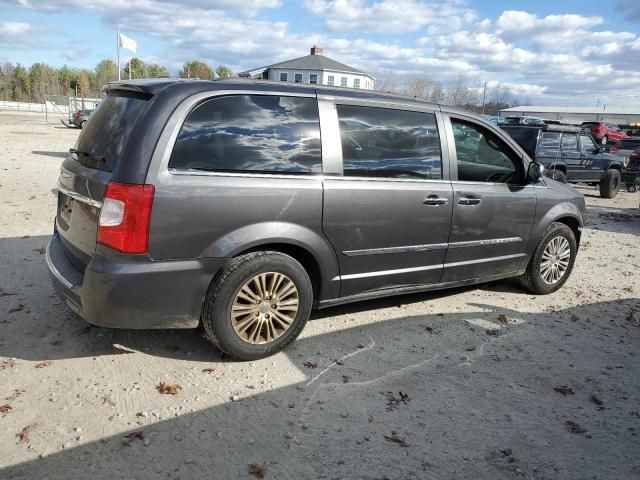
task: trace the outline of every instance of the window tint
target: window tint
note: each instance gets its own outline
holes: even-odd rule
[[[467,181],[510,183],[520,182],[522,175],[522,164],[520,159],[512,158],[516,155],[509,146],[488,130],[478,125],[458,120],[452,118],[452,124],[457,156],[458,180]]]
[[[169,164],[169,168],[184,169],[200,169],[214,171],[268,172],[302,173],[321,172],[321,156],[318,113],[316,99],[290,97],[237,95],[208,100],[194,109],[188,116],[179,133]]]
[[[439,138],[434,114],[361,106],[337,105],[341,137],[345,176],[354,176],[438,179],[442,179],[442,165]]]
[[[137,120],[147,105],[147,97],[142,95],[115,92],[106,96],[91,115],[91,121],[87,123],[77,141],[76,149],[85,154],[73,154],[78,161],[88,167],[108,171],[114,171],[121,159],[122,150],[127,142]]]
[[[552,150],[556,151],[559,150],[560,144],[560,133],[554,132],[543,132],[540,147],[542,149],[548,150]]]
[[[567,133],[563,133],[562,138],[562,151],[574,151],[578,150],[578,140],[576,134]]]

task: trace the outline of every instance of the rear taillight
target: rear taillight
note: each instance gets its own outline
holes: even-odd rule
[[[73,116],[73,118],[78,119],[80,118],[80,114],[79,113],[75,113]]]
[[[100,214],[97,236],[97,242],[124,253],[133,254],[142,254],[147,253],[149,228],[153,199],[155,190],[153,185],[109,183],[106,188],[102,208]]]
[[[614,147],[616,146],[612,147],[611,146],[610,153],[615,153],[619,151],[620,150],[619,147]]]

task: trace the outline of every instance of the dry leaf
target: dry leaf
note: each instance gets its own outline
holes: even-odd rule
[[[625,287],[624,286],[623,291],[630,293],[633,293],[633,288],[631,287]]]
[[[49,360],[47,361],[41,362],[35,365],[35,368],[42,369],[40,368],[45,368],[51,366],[53,362]]]
[[[388,390],[387,395],[386,411],[391,411],[397,408],[401,402],[406,404],[409,399],[409,395],[399,391],[399,398],[395,396],[393,392],[389,391]]]
[[[554,387],[555,391],[562,394],[563,396],[572,395],[575,393],[573,389],[572,388],[565,385],[564,385]]]
[[[182,389],[179,385],[175,384],[165,384],[164,382],[160,382],[156,387],[159,393],[164,394],[166,394],[177,395]]]
[[[591,400],[597,405],[600,406],[604,404],[603,400],[595,393],[594,392],[591,396]]]
[[[115,403],[112,399],[110,395],[107,395],[103,396],[103,404],[107,404],[113,407],[114,405],[115,407]]]
[[[581,427],[578,423],[571,421],[566,421],[565,423],[565,427],[569,432],[574,433],[583,433],[587,431],[587,430]]]
[[[19,304],[18,306],[9,310],[8,313],[13,313],[18,312],[24,310],[25,306],[23,304]]]
[[[498,317],[498,321],[503,324],[508,324],[510,320],[510,319],[507,315],[503,314],[499,314]]]
[[[7,360],[0,362],[0,370],[3,370],[7,368],[11,368],[15,367],[16,364],[14,360],[10,359],[8,360]]]
[[[308,361],[303,364],[306,368],[316,369],[317,367],[317,363],[312,362]]]
[[[571,317],[571,321],[575,322],[575,321],[579,320],[580,317],[576,316],[578,315],[572,314]]]
[[[626,277],[628,277],[633,276],[633,272],[628,271],[624,271],[622,275]]]
[[[487,335],[496,337],[499,336],[499,330],[497,329],[490,329],[486,330],[486,332]]]
[[[476,350],[476,347],[472,346],[473,347],[469,347],[465,349],[468,352],[472,352]]]
[[[7,404],[1,405],[0,406],[0,413],[5,414],[9,413],[9,412],[14,408],[10,406],[12,405]]]
[[[46,248],[44,247],[39,248],[33,249],[34,252],[37,252],[42,255],[43,254],[46,252]]]
[[[18,443],[29,443],[30,441],[29,434],[39,425],[36,423],[26,426],[18,433],[14,435],[19,438]]]
[[[248,466],[249,470],[248,471],[250,475],[254,476],[256,478],[262,479],[264,478],[267,471],[267,467],[266,464],[251,464]]]
[[[410,446],[405,440],[399,437],[395,431],[392,431],[390,436],[386,435],[384,435],[385,440],[389,442],[395,443],[405,448]]]
[[[16,400],[16,399],[24,393],[25,393],[25,390],[23,389],[14,389],[13,393],[9,396],[4,398],[6,399],[4,400],[11,401]]]
[[[214,367],[209,367],[211,368],[206,368],[202,369],[202,372],[205,373],[209,374],[212,373],[216,371],[216,368]]]
[[[137,439],[143,441],[144,439],[144,432],[142,431],[136,431],[125,435],[122,439],[122,443],[128,446],[130,446],[133,441]]]

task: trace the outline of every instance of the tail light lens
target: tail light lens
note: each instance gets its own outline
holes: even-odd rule
[[[72,116],[76,119],[80,118],[80,114],[78,113],[76,113]]]
[[[640,152],[634,152],[629,156],[626,168],[631,171],[636,171],[640,169]]]
[[[614,147],[616,146],[612,147],[611,146],[610,153],[615,153],[619,151],[620,150],[619,147]]]
[[[153,185],[135,184],[109,183],[106,188],[102,207],[100,214],[97,236],[97,242],[124,253],[131,254],[147,254],[149,226],[155,189]]]

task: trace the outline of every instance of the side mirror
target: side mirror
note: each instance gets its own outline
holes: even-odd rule
[[[536,161],[530,163],[528,169],[527,173],[527,177],[528,183],[538,183],[542,177],[544,172],[544,166]]]

